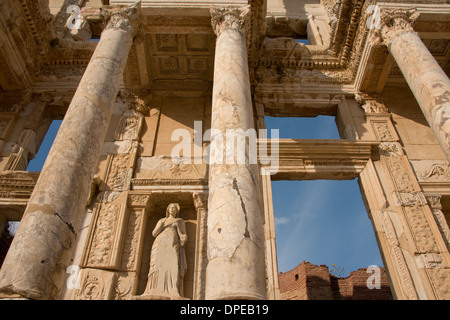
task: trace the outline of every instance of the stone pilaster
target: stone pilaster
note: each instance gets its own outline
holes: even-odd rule
[[[249,154],[245,151],[245,163],[241,165],[236,157],[236,152],[221,163],[213,155],[213,150],[210,158],[209,181],[208,216],[207,222],[208,230],[207,252],[209,260],[206,275],[206,299],[265,299],[266,294],[264,232],[263,227],[263,208],[260,190],[259,168],[257,164],[250,164]],[[211,128],[211,145],[216,147],[216,151],[226,152],[225,141],[220,139],[226,136],[226,131],[230,130],[241,138],[245,132],[250,133],[254,128],[254,124],[247,59],[246,34],[248,23],[248,7],[242,8],[215,8],[211,10],[213,28],[217,36],[215,56],[213,98]]]
[[[194,193],[193,196],[194,205],[197,213],[197,237],[195,253],[195,260],[194,273],[195,271],[194,280],[194,300],[204,300],[204,294],[206,274],[207,258],[207,241],[206,237],[207,233],[207,203],[208,193]]]
[[[382,12],[382,18],[381,33],[383,40],[387,45],[418,102],[428,122],[441,146],[448,160],[450,160],[450,80],[423,43],[417,33],[413,30],[412,23],[418,19],[417,13],[412,11],[394,10]]]
[[[441,233],[448,250],[450,250],[450,229],[445,218],[445,216],[442,210],[441,199],[441,195],[437,194],[424,194],[433,213],[434,218]]]
[[[103,12],[108,22],[95,51],[74,96],[36,184],[13,242],[0,272],[0,289],[5,292],[16,293],[31,299],[47,299],[58,298],[64,284],[65,271],[70,259],[76,235],[89,193],[91,184],[99,157],[127,59],[133,40],[135,28],[132,24],[138,17],[138,7],[130,7],[123,9],[112,9]]]
[[[367,122],[368,136],[372,140],[379,141],[379,159],[369,163],[359,176],[369,210],[369,215],[373,223],[382,254],[385,266],[389,269],[391,284],[391,289],[396,299],[416,300],[421,299],[447,299],[449,288],[447,279],[450,275],[450,270],[448,266],[448,251],[442,238],[431,209],[418,181],[408,158],[404,153],[393,125],[389,111],[384,104],[381,96],[358,93],[355,98],[358,102],[362,104]]]

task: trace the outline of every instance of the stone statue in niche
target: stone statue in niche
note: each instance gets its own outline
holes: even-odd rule
[[[159,220],[156,225],[152,233],[155,238],[151,251],[150,262],[150,266],[147,285],[144,294],[146,296],[153,296],[156,298],[181,299],[183,292],[183,280],[187,267],[184,245],[186,244],[187,237],[184,219],[177,217],[180,211],[180,207],[178,203],[170,203],[166,210],[166,217]]]

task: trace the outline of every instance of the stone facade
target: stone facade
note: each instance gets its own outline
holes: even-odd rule
[[[146,0],[4,0],[0,5],[0,69],[0,234],[5,230],[8,221],[21,221],[0,270],[0,295],[33,299],[282,299],[277,265],[271,180],[357,179],[376,236],[394,299],[444,300],[450,298],[450,133],[449,110],[450,6],[446,0],[421,1],[329,0],[305,1],[283,0],[158,1]],[[266,139],[264,116],[311,117],[322,115],[334,116],[341,140]],[[64,119],[41,172],[27,172],[27,164],[37,153],[52,120]],[[173,247],[168,264],[158,264],[156,248]],[[177,291],[159,291],[167,279],[176,283]],[[155,292],[149,284],[149,278],[161,280]],[[167,209],[174,203],[180,206],[176,213]]]

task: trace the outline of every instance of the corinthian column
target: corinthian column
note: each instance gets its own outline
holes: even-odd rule
[[[235,152],[226,156],[226,161],[220,162],[223,158],[211,156],[210,161],[209,180],[208,217],[207,221],[208,235],[207,251],[209,259],[206,274],[206,299],[265,299],[266,293],[263,218],[263,209],[260,192],[258,164],[250,164],[248,152],[245,152],[245,163],[240,162]],[[231,151],[225,146],[235,142],[229,140],[230,135],[226,135],[227,131],[239,139],[251,134],[254,126],[247,59],[246,36],[246,29],[249,12],[248,7],[241,8],[215,8],[211,10],[213,28],[217,36],[215,57],[212,114],[211,127],[212,131],[211,143],[218,155]],[[226,136],[228,141],[221,140]],[[242,147],[238,142],[237,148]]]
[[[111,10],[107,11],[108,24],[102,34],[100,40],[69,107],[37,182],[4,263],[0,272],[0,289],[4,292],[15,293],[31,299],[47,299],[58,298],[64,285],[63,281],[80,224],[81,216],[84,211],[91,183],[97,164],[126,62],[133,39],[134,30],[131,21],[137,17],[137,7]]]
[[[383,40],[387,45],[399,67],[424,114],[427,120],[442,148],[448,160],[450,160],[450,80],[423,43],[420,38],[411,25],[418,17],[418,13],[399,10],[382,12],[382,23],[381,32]]]

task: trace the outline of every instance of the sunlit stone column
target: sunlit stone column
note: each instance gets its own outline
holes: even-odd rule
[[[90,187],[99,157],[126,62],[133,39],[134,28],[132,23],[138,17],[137,6],[123,9],[111,9],[103,12],[108,22],[70,105],[42,170],[9,251],[0,272],[0,289],[5,292],[16,293],[31,299],[48,299],[57,298],[64,286],[64,276],[70,259],[80,220],[86,204]]]
[[[381,32],[383,40],[387,45],[399,67],[424,114],[427,120],[442,148],[448,160],[450,160],[450,80],[421,40],[419,36],[413,29],[411,22],[418,18],[418,13],[400,10],[382,11],[382,26]]]
[[[208,234],[207,250],[208,254],[208,264],[206,274],[206,299],[265,299],[266,292],[263,221],[263,207],[260,191],[258,165],[249,163],[251,152],[245,152],[245,163],[240,163],[236,152],[227,155],[226,145],[230,140],[225,138],[227,131],[240,137],[254,133],[254,125],[247,58],[246,37],[246,25],[248,24],[249,10],[247,6],[242,8],[215,8],[211,10],[213,27],[217,37],[216,45],[211,126],[211,149],[209,178],[208,218],[207,222]],[[243,147],[238,142],[236,148]],[[226,158],[223,163],[219,161]]]

